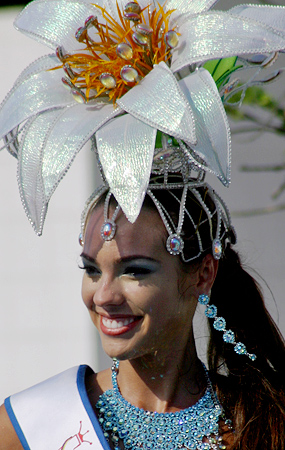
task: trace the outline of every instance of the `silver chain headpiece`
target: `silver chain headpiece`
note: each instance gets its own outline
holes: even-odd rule
[[[173,255],[181,255],[183,261],[187,263],[201,256],[206,250],[211,251],[215,259],[221,258],[226,237],[230,242],[235,243],[235,233],[231,223],[230,215],[227,207],[224,202],[212,188],[209,184],[204,182],[205,172],[188,163],[180,147],[168,147],[163,153],[160,149],[156,150],[149,184],[146,193],[152,200],[164,224],[168,234],[166,245],[168,252]],[[116,228],[115,220],[121,207],[117,205],[111,219],[108,217],[109,205],[112,194],[105,178],[104,184],[97,189],[87,201],[81,219],[81,236],[80,240],[82,245],[87,221],[90,213],[96,205],[101,196],[105,194],[104,211],[104,221],[101,231],[101,235],[104,240],[110,240],[115,236]],[[196,240],[196,246],[197,252],[187,259],[184,254],[183,225],[186,216],[189,220],[193,229],[193,236]],[[175,225],[167,207],[159,201],[156,194],[157,190],[166,190],[179,205],[178,221]],[[191,210],[186,208],[186,200],[190,192],[207,216],[204,220],[195,221]],[[212,247],[210,250],[203,242],[203,237],[200,232],[200,227],[206,220],[208,222]],[[201,188],[205,190],[214,207],[212,211],[208,207],[199,190]],[[99,158],[95,140],[93,142],[93,150]],[[104,180],[104,174],[100,162],[98,162]],[[173,191],[177,192],[181,191],[181,197],[177,196]]]

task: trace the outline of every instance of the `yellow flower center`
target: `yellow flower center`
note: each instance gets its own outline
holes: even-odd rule
[[[87,19],[83,27],[79,28],[75,35],[76,39],[86,45],[81,51],[71,54],[64,54],[63,48],[58,48],[56,53],[62,64],[59,68],[63,68],[67,76],[62,81],[72,92],[74,98],[80,102],[85,102],[102,97],[106,97],[114,102],[135,85],[152,70],[153,66],[163,61],[169,63],[171,56],[171,50],[178,45],[178,35],[173,29],[169,30],[169,18],[173,11],[164,12],[163,7],[151,8],[150,5],[142,10],[137,2],[128,2],[122,12],[117,4],[119,23],[101,6],[95,5],[105,23],[100,23],[97,17],[92,16]]]

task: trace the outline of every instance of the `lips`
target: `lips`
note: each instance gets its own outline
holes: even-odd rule
[[[101,330],[104,334],[113,336],[123,334],[133,329],[137,325],[141,318],[142,317],[123,317],[109,318],[102,316],[101,316],[100,320],[100,324]]]

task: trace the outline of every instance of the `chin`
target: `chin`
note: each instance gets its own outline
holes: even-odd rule
[[[112,342],[107,342],[103,339],[101,340],[103,349],[107,356],[111,358],[115,358],[121,361],[126,360],[130,360],[135,359],[144,355],[147,352],[143,351],[142,351],[141,347],[140,349],[133,347],[126,342],[122,343],[117,342],[110,343]]]

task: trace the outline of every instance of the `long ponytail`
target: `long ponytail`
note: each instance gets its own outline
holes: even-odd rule
[[[227,412],[231,417],[233,423],[235,442],[233,449],[252,450],[285,450],[285,346],[283,338],[265,306],[261,291],[255,280],[244,269],[236,252],[228,245],[220,262],[218,271],[211,295],[211,302],[217,306],[219,315],[225,318],[227,323],[227,328],[233,330],[237,341],[245,342],[248,352],[257,354],[257,360],[251,361],[247,356],[234,354],[233,346],[224,342],[220,332],[216,331],[210,322],[210,339],[208,349],[208,362],[210,370],[216,375],[217,389]],[[219,372],[227,375],[226,382],[224,377],[218,376]]]

